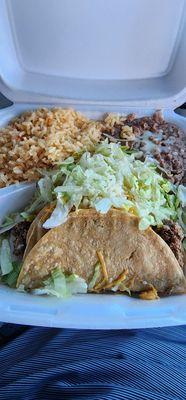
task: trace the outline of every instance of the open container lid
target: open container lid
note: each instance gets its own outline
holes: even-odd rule
[[[1,0],[0,27],[0,59],[1,91],[14,102],[39,102],[42,94],[42,100],[50,99],[51,103],[59,99],[64,103],[107,104],[117,104],[127,106],[162,108],[174,108],[184,102],[186,97],[186,17],[186,4],[185,0],[53,0],[34,0],[30,1],[20,0]]]

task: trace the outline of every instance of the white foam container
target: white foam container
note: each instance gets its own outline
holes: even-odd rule
[[[139,115],[150,115],[156,109],[163,109],[165,118],[185,129],[186,124],[184,118],[174,113],[174,109],[186,101],[186,0],[52,0],[33,0],[29,2],[22,0],[0,0],[0,91],[15,103],[12,107],[0,110],[0,126],[4,126],[11,118],[24,110],[33,109],[43,105],[50,106],[73,107],[84,112],[92,118],[100,118],[104,112],[111,111],[122,113],[135,112]],[[27,294],[19,293],[4,286],[0,286],[0,321],[7,322],[56,327],[100,329],[142,328],[186,324],[186,295],[169,297],[156,301],[142,301],[122,295],[80,295],[64,300],[48,297],[39,297]],[[23,207],[32,195],[34,186],[26,184],[19,184],[0,190],[0,220],[6,213]]]

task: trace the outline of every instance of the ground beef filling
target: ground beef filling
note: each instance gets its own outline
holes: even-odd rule
[[[30,222],[27,222],[25,221],[18,224],[11,230],[11,234],[13,238],[14,252],[15,256],[22,257],[23,257],[24,252],[26,247],[26,238],[28,230],[30,226]]]
[[[171,249],[179,263],[179,264],[183,269],[184,265],[184,257],[182,243],[184,237],[182,229],[179,225],[178,223],[173,222],[169,220],[170,221],[165,221],[164,225],[161,228],[153,227],[154,231],[166,242]]]
[[[149,156],[158,162],[164,176],[177,185],[185,180],[184,173],[184,159],[185,155],[184,148],[184,136],[182,130],[174,124],[164,121],[162,114],[157,111],[154,115],[149,117],[147,116],[140,118],[136,118],[135,114],[131,114],[125,117],[114,118],[110,113],[104,120],[102,135],[103,137],[107,137],[111,141],[119,141],[124,145],[132,149],[136,149],[142,151],[142,159]]]

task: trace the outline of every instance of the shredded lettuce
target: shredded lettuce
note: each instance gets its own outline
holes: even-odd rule
[[[182,206],[182,207],[186,207],[186,186],[180,185],[178,187],[177,196]]]
[[[84,279],[80,278],[79,276],[75,274],[70,274],[72,275],[66,276],[67,293],[68,291],[69,295],[71,295],[81,293],[87,293],[87,285]]]
[[[179,185],[177,191],[177,198],[179,206],[178,207],[177,213],[178,221],[183,230],[184,234],[184,237],[186,238],[186,191],[186,187],[182,185]],[[184,238],[183,245],[184,249],[186,249],[186,240]]]
[[[23,221],[24,219],[22,216],[17,213],[12,213],[5,217],[4,221],[1,225],[0,228],[0,235],[10,230],[19,223]]]
[[[118,143],[110,143],[106,140],[95,146],[94,153],[86,152],[79,154],[77,158],[73,157],[68,158],[60,164],[57,170],[43,172],[44,176],[39,180],[35,194],[30,204],[12,220],[7,221],[8,227],[5,220],[5,230],[11,229],[11,223],[17,223],[23,219],[30,221],[34,219],[36,215],[44,206],[52,201],[56,201],[56,206],[50,217],[46,220],[43,226],[46,229],[50,229],[60,225],[66,221],[71,210],[85,207],[90,208],[94,208],[101,213],[107,213],[112,207],[123,210],[139,217],[139,229],[144,230],[151,226],[161,226],[165,220],[170,219],[174,221],[178,221],[185,231],[186,213],[186,188],[181,185],[177,187],[164,178],[157,170],[158,165],[148,158],[143,162],[138,159],[138,153],[129,151]]]
[[[89,281],[88,289],[91,290],[93,289],[97,281],[98,281],[101,276],[100,264],[98,261],[95,266],[95,268],[93,276],[90,282]]]
[[[23,284],[21,284],[17,287],[17,291],[21,293],[26,293],[26,292],[25,288]]]
[[[20,271],[21,267],[21,263],[13,261],[12,264],[12,271],[11,271],[6,275],[4,275],[1,279],[2,282],[12,288],[15,288],[16,286],[17,281]]]
[[[135,158],[135,153],[130,154],[117,143],[110,143],[106,140],[97,146],[94,153],[84,152],[76,163],[71,156],[61,164],[60,171],[63,177],[61,185],[54,188],[54,194],[57,199],[57,205],[50,218],[45,222],[44,227],[49,229],[59,225],[65,222],[72,207],[79,208],[86,204],[86,207],[92,207],[101,213],[107,213],[111,207],[122,209],[140,218],[139,228],[142,230],[146,229],[151,225],[161,225],[165,219],[169,219],[176,220],[177,216],[176,194],[173,191],[173,185],[166,179],[161,176],[157,171],[157,165],[152,163],[147,160],[143,162]]]
[[[0,261],[1,271],[1,275],[6,275],[10,273],[13,269],[12,261],[11,252],[9,241],[8,239],[3,239],[1,244],[0,255]]]
[[[34,194],[33,198],[30,203],[20,215],[26,220],[30,220],[30,216],[34,215],[47,204],[51,202],[53,198],[53,186],[52,179],[50,176],[50,172],[49,175],[46,175],[38,181],[37,188]]]
[[[41,198],[45,201],[43,202],[50,203],[52,201],[52,197],[53,185],[51,179],[46,175],[45,177],[40,179],[38,183],[38,185],[40,192]]]
[[[39,210],[40,210],[45,206],[46,202],[43,198],[40,193],[37,189],[32,200],[29,205],[25,208],[23,212],[20,213],[21,217],[23,217],[24,220],[26,220],[30,221],[30,219],[33,219]]]
[[[73,294],[82,293],[87,293],[87,285],[85,281],[85,280],[74,274],[67,276],[58,268],[57,268],[52,272],[51,277],[50,276],[47,280],[43,282],[43,287],[35,289],[31,292],[34,294],[41,295],[51,295],[56,296],[59,298],[64,298],[69,296]]]
[[[11,229],[19,223],[25,220],[30,221],[30,222],[34,219],[37,214],[44,206],[52,201],[53,197],[53,191],[54,187],[52,179],[53,176],[51,172],[49,171],[47,176],[47,173],[44,173],[44,177],[39,180],[37,186],[37,188],[32,199],[22,212],[12,213],[5,217],[3,223],[0,223],[0,234],[5,232]]]
[[[60,197],[58,197],[57,202],[57,204],[53,212],[50,217],[43,225],[44,228],[47,229],[53,228],[64,223],[67,219],[68,218],[69,208],[67,204],[63,204],[63,203]]]

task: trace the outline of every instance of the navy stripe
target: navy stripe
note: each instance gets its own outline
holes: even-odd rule
[[[18,400],[74,399],[99,400],[186,400],[186,327],[164,328],[159,329],[99,331],[51,329],[35,327],[30,328],[5,325],[0,330],[0,339],[1,343],[0,358],[1,373],[0,378],[0,399],[7,400],[11,399]]]

